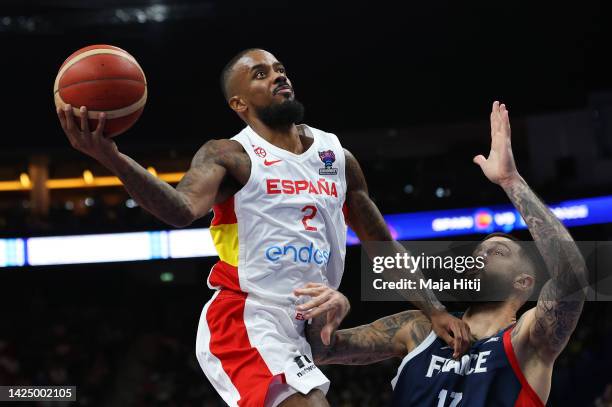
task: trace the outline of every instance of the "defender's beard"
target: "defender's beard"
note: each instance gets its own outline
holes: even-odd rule
[[[285,129],[302,120],[304,113],[304,107],[300,102],[295,99],[290,100],[286,100],[280,103],[273,103],[268,106],[255,109],[255,113],[264,124],[273,129]]]
[[[461,301],[469,303],[476,303],[496,301],[504,301],[509,298],[513,291],[513,282],[511,276],[501,275],[492,275],[485,272],[474,276],[464,276],[461,278],[470,279],[480,278],[480,291],[470,290],[457,290],[453,292],[455,298]]]

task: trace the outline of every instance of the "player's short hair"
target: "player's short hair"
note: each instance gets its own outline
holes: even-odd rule
[[[517,243],[526,257],[525,257],[528,262],[532,267],[531,274],[538,280],[538,275],[546,272],[546,267],[541,256],[538,251],[533,242],[525,242],[510,234],[505,233],[501,232],[495,232],[489,234],[482,239],[483,242],[491,238],[496,237],[503,237],[513,241]]]
[[[239,59],[243,57],[246,54],[252,51],[264,50],[260,48],[248,48],[241,51],[231,58],[227,64],[223,68],[220,75],[220,84],[223,95],[226,100],[229,100],[229,96],[230,98],[228,87],[230,75],[233,68]]]
[[[494,232],[489,234],[482,239],[482,241],[485,241],[491,238],[496,237],[504,237],[511,240],[515,241],[519,241],[521,240],[512,235],[506,233],[500,232]]]

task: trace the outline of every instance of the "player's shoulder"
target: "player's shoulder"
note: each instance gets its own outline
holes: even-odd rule
[[[326,139],[332,141],[334,141],[340,144],[340,141],[338,137],[335,133],[329,132],[303,123],[303,124],[298,125],[304,128],[307,128],[315,137],[320,138]]]
[[[513,346],[521,345],[528,342],[529,338],[529,332],[532,326],[535,322],[535,308],[531,308],[522,314],[516,323],[512,328],[511,334],[511,338]]]
[[[536,315],[536,308],[532,308],[524,313],[513,327],[510,336],[511,344],[515,355],[521,366],[528,370],[533,368],[540,369],[538,368],[552,369],[554,362],[558,355],[552,355],[547,352],[548,344],[544,342],[550,339],[535,337],[532,333],[532,329],[537,322]]]
[[[510,337],[512,346],[515,352],[520,359],[530,358],[537,355],[532,345],[530,332],[532,327],[535,322],[535,308],[532,308],[523,313],[511,330]]]
[[[242,156],[243,155],[248,157],[246,152],[240,142],[232,139],[212,139],[205,142],[199,149],[194,156],[192,161],[192,165],[196,165],[203,162],[213,159],[216,161],[224,160],[238,155]]]

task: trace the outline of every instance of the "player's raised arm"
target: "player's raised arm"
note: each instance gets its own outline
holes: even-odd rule
[[[359,238],[364,248],[370,257],[381,254],[372,252],[367,244],[368,241],[387,241],[394,245],[393,253],[404,253],[406,248],[394,241],[381,213],[369,196],[367,185],[362,171],[355,157],[345,149],[346,160],[347,200],[349,224]],[[415,290],[408,300],[420,309],[432,320],[434,332],[454,348],[454,357],[458,357],[469,349],[470,332],[466,323],[452,316],[446,312],[445,308],[439,301],[431,290],[427,289]],[[392,269],[384,271],[383,276],[387,279],[393,281],[399,281],[403,278],[408,278],[417,281],[423,278],[421,271],[417,270],[413,273],[406,273],[399,270]],[[419,295],[419,301],[414,300],[414,294]]]
[[[209,211],[217,198],[220,185],[226,174],[225,160],[236,148],[235,143],[228,140],[213,140],[206,143],[196,154],[192,161],[191,167],[176,188],[157,178],[132,159],[119,151],[113,139],[102,136],[106,117],[102,113],[98,125],[94,132],[89,130],[86,108],[81,108],[80,126],[74,118],[71,106],[67,105],[63,110],[58,108],[57,113],[63,129],[73,147],[97,160],[117,176],[122,182],[133,199],[142,207],[164,222],[177,227],[185,227]]]
[[[325,321],[321,318],[315,318],[307,329],[307,335],[316,364],[335,364],[358,365],[370,364],[394,357],[403,357],[425,339],[431,330],[431,323],[421,311],[405,311],[400,313],[388,316],[371,323],[348,329],[339,330],[334,335],[331,346],[326,346],[321,342],[319,333]]]
[[[568,231],[559,220],[529,187],[516,169],[511,146],[511,132],[508,111],[505,105],[494,102],[491,114],[491,124],[492,144],[488,159],[481,155],[475,157],[474,162],[480,166],[488,179],[502,187],[525,221],[550,274],[550,279],[543,287],[535,310],[531,310],[522,317],[513,333],[513,340],[523,341],[536,350],[539,357],[545,362],[552,362],[564,348],[579,319],[585,298],[584,290],[587,286],[588,277],[584,259]]]

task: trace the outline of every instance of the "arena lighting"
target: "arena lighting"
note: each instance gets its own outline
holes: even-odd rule
[[[45,182],[48,189],[74,189],[83,188],[102,187],[121,186],[122,184],[118,178],[113,176],[101,176],[95,177],[91,174],[91,183],[87,183],[84,171],[83,177],[77,178],[54,179],[50,179]],[[24,191],[32,189],[31,181],[28,186],[24,186],[21,176],[19,181],[0,181],[0,192],[5,191]],[[178,183],[186,173],[182,172],[174,172],[170,173],[154,174],[160,179],[170,183]],[[154,171],[154,167],[149,167]]]
[[[89,170],[85,170],[83,173],[83,179],[87,185],[91,185],[93,183],[94,179],[93,173]]]
[[[163,282],[172,282],[174,279],[174,274],[171,272],[164,272],[160,274],[160,280]]]
[[[214,18],[217,14],[215,10],[215,2],[201,0],[197,2],[185,2],[185,4],[155,4],[132,7],[61,7],[56,11],[51,11],[39,14],[19,15],[0,15],[0,33],[8,32],[23,33],[54,33],[75,29],[81,29],[85,27],[104,27],[120,25],[145,24],[151,23],[155,24],[164,23],[168,21],[179,21],[191,19]]]
[[[0,239],[0,267],[95,263],[202,257],[216,256],[217,254],[208,228],[188,229],[163,231],[42,237],[7,239]],[[517,229],[525,229],[526,225],[512,205],[498,205],[485,208],[480,207],[385,215],[385,219],[395,239],[402,240],[414,240],[476,234],[486,234],[496,231],[509,231]],[[608,223],[612,223],[612,195],[561,202],[550,206],[551,210],[568,227]],[[358,245],[359,241],[353,231],[349,229],[347,237],[347,245]]]
[[[0,191],[24,191],[29,190],[31,189],[31,185],[27,187],[24,187],[20,181],[0,181]]]
[[[147,169],[147,171],[153,175],[153,176],[157,177],[158,175],[156,170],[153,166],[149,166]]]
[[[21,173],[20,176],[20,183],[22,187],[27,188],[31,186],[31,181],[29,175],[26,173]]]
[[[25,266],[25,243],[24,239],[0,239],[0,267],[17,266]]]

